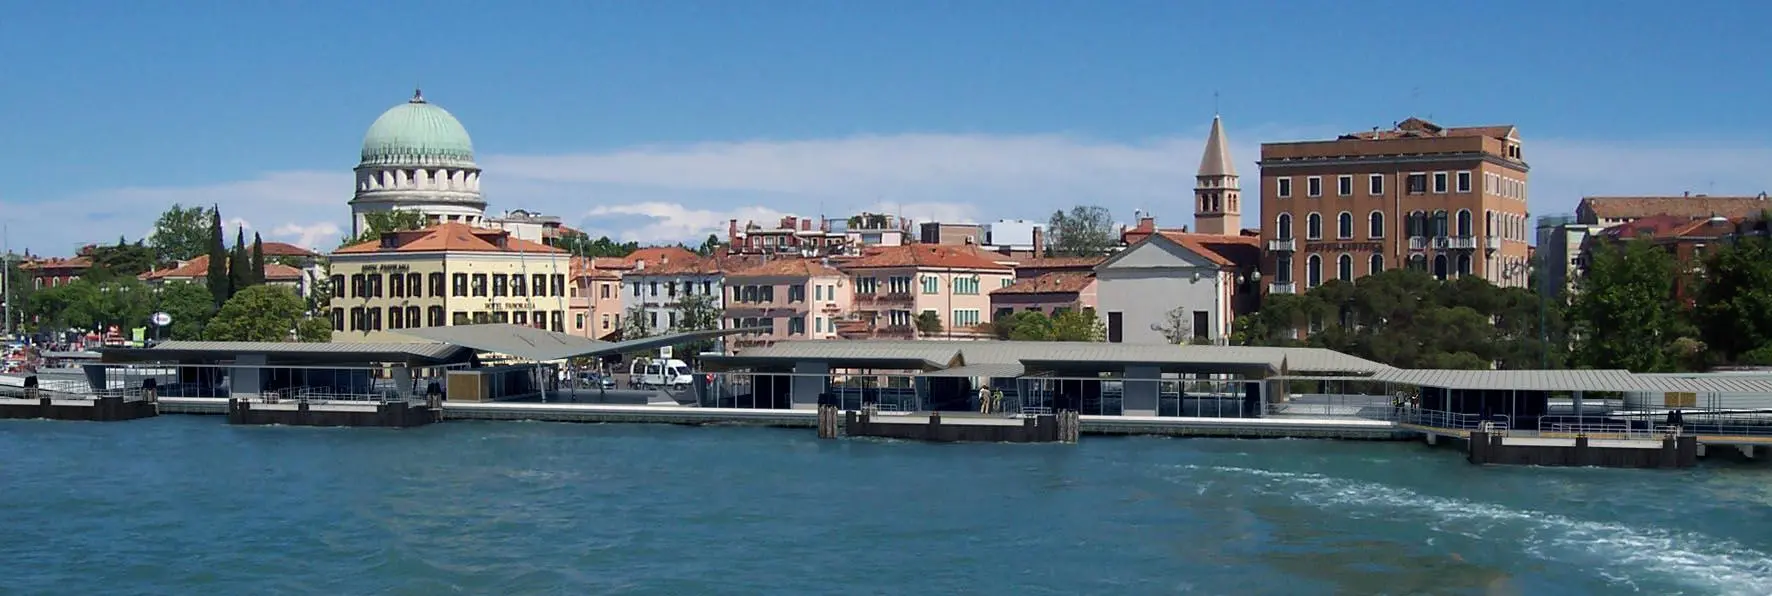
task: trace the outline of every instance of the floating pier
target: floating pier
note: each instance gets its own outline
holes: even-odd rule
[[[228,399],[226,413],[229,424],[346,427],[381,427],[404,428],[421,426],[437,421],[437,411],[426,401],[343,402],[269,401],[259,399]]]
[[[864,411],[844,411],[842,434],[851,437],[872,437],[939,442],[1076,443],[1078,429],[1075,412],[1013,417],[1000,415],[942,412],[910,413],[880,413]]]
[[[1696,465],[1699,451],[1697,437],[1693,435],[1668,435],[1658,439],[1634,438],[1591,438],[1584,435],[1571,438],[1518,436],[1474,430],[1469,436],[1467,450],[1469,463],[1478,464],[1602,467],[1621,468],[1686,468]]]
[[[40,419],[86,421],[123,421],[152,417],[158,414],[154,404],[151,400],[138,397],[113,396],[103,397],[55,397],[45,394],[39,394],[35,397],[0,397],[0,419]]]

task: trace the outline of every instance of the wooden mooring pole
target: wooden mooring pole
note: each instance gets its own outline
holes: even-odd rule
[[[837,407],[833,405],[820,405],[818,409],[817,426],[818,438],[823,439],[832,439],[837,438],[839,430],[839,412]]]
[[[1078,443],[1080,436],[1080,420],[1076,411],[1065,410],[1060,412],[1058,416],[1059,434],[1059,441],[1063,443]]]

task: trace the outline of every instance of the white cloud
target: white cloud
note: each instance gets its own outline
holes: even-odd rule
[[[646,242],[697,241],[709,233],[722,233],[728,220],[770,222],[785,214],[841,217],[865,210],[894,212],[917,220],[990,221],[1000,218],[1043,219],[1054,210],[1084,203],[1105,205],[1122,221],[1136,208],[1154,213],[1165,226],[1190,224],[1191,189],[1203,139],[1173,136],[1134,142],[1114,142],[1059,135],[973,135],[907,134],[810,140],[723,142],[629,148],[610,152],[557,155],[494,155],[484,157],[487,195],[495,210],[521,208],[561,215],[569,224],[599,235]],[[227,219],[248,222],[266,237],[329,250],[347,226],[351,173],[346,170],[273,172],[238,181],[185,187],[118,188],[28,204],[0,199],[0,220],[9,224],[12,246],[42,253],[66,253],[82,242],[142,236],[157,214],[175,202],[190,205],[220,204]],[[1543,214],[1571,211],[1580,196],[1599,194],[1755,193],[1772,188],[1772,147],[1717,143],[1646,141],[1606,142],[1527,138],[1533,212]],[[1323,138],[1323,132],[1252,128],[1245,134],[1232,126],[1233,153],[1240,172],[1253,179],[1259,141]],[[1254,209],[1246,209],[1244,225],[1259,225]]]

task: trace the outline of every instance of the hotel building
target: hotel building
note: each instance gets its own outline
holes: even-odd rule
[[[1262,235],[1268,255],[1264,264],[1270,293],[1301,293],[1332,279],[1348,280],[1402,265],[1424,270],[1441,279],[1476,274],[1500,286],[1525,287],[1529,283],[1528,260],[1530,227],[1527,205],[1527,165],[1516,128],[1510,125],[1449,128],[1412,117],[1390,129],[1351,133],[1332,140],[1264,144],[1260,150]]]
[[[509,323],[566,332],[568,304],[567,277],[571,260],[563,250],[516,238],[506,231],[476,228],[453,221],[421,230],[385,233],[380,239],[342,248],[331,255],[333,341],[342,342],[411,341],[398,333],[401,329],[491,323]]]

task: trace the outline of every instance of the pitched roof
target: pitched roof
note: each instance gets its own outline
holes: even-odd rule
[[[1220,118],[1215,114],[1197,174],[1197,176],[1237,176],[1229,151],[1229,146],[1224,134]]]
[[[19,266],[24,270],[33,270],[67,268],[72,269],[84,269],[92,266],[91,260],[83,255],[73,257],[54,257],[34,259],[22,262]]]
[[[1597,235],[1610,240],[1626,240],[1645,236],[1654,239],[1697,238],[1717,238],[1735,231],[1735,224],[1744,218],[1724,218],[1718,223],[1709,218],[1691,219],[1682,216],[1664,215],[1655,215],[1612,226],[1600,231]]]
[[[1342,135],[1341,139],[1378,140],[1442,137],[1484,137],[1501,139],[1511,137],[1518,128],[1513,125],[1492,125],[1461,127],[1443,127],[1430,121],[1416,117],[1410,117],[1398,122],[1392,130],[1364,131]]]
[[[1183,246],[1222,266],[1233,266],[1246,268],[1258,266],[1261,258],[1260,238],[1239,235],[1235,236],[1162,231],[1158,234]]]
[[[1030,294],[1073,293],[1082,292],[1091,284],[1095,282],[1095,276],[1091,273],[1065,272],[1054,272],[1040,275],[1036,277],[1020,279],[1011,285],[991,291],[991,295],[1008,294]]]
[[[596,258],[575,256],[571,258],[570,272],[575,277],[584,277],[603,280],[614,280],[620,278],[619,271],[624,269],[611,270],[596,266],[603,263],[606,258]],[[620,260],[614,260],[618,265]]]
[[[999,263],[965,247],[921,244],[882,247],[875,252],[844,264],[845,268],[859,269],[874,268],[900,268],[907,267],[930,268],[996,270],[1011,270],[1009,266]]]
[[[1090,269],[1106,260],[1107,255],[1075,257],[1047,257],[1023,259],[1016,264],[1017,269]]]
[[[1659,215],[1679,216],[1689,219],[1707,218],[1715,215],[1732,218],[1752,217],[1760,214],[1762,210],[1772,209],[1772,204],[1764,195],[1752,196],[1716,196],[1696,195],[1692,196],[1602,196],[1584,197],[1581,201],[1581,207],[1601,219],[1636,219]]]
[[[293,244],[282,242],[261,242],[262,253],[266,256],[291,257],[314,257],[319,255],[313,251]]]
[[[727,278],[791,277],[798,278],[842,276],[841,272],[835,268],[825,264],[820,259],[777,259],[727,273]]]
[[[146,272],[138,275],[138,279],[145,281],[173,279],[191,280],[206,278],[210,260],[209,255],[200,255],[195,258],[172,267]],[[270,281],[299,281],[305,276],[301,269],[273,262],[265,262],[265,280]]]
[[[672,260],[683,261],[701,258],[696,253],[680,246],[641,247],[630,254],[622,260],[628,267],[635,268],[643,261],[646,267],[651,268]]]
[[[384,248],[382,239],[373,240],[338,249],[334,254],[366,254],[386,252],[470,252],[553,253],[565,254],[564,250],[516,237],[503,230],[475,228],[459,222],[448,222],[418,230],[393,232],[394,239],[392,248]]]

